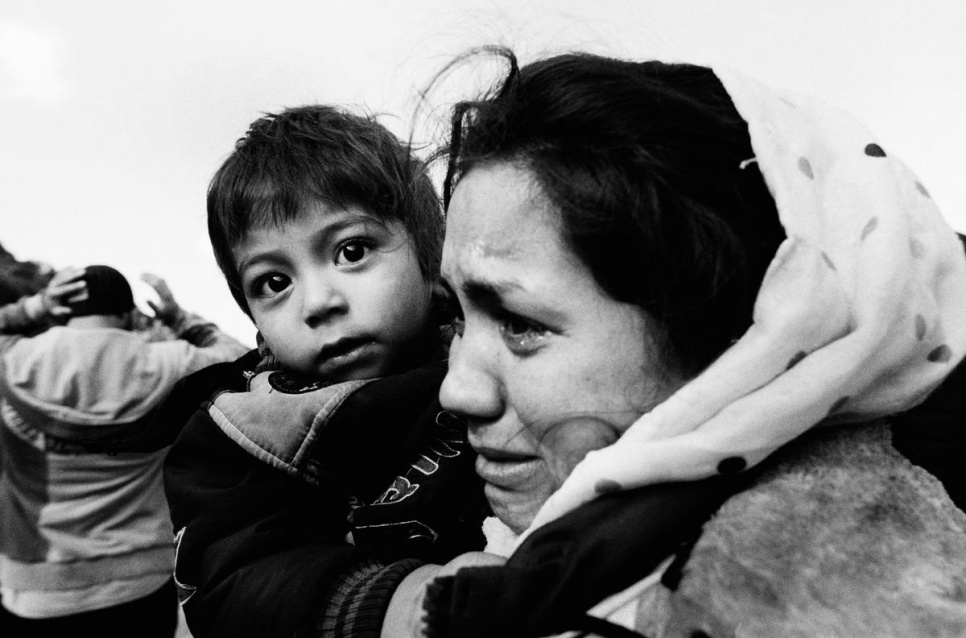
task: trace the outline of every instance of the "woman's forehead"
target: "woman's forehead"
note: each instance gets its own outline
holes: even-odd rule
[[[507,256],[533,246],[533,242],[553,243],[558,249],[562,243],[558,229],[559,215],[542,192],[529,171],[506,162],[475,168],[462,179],[454,191],[447,217],[446,241],[451,245],[471,244],[485,251],[488,256]]]
[[[540,193],[535,196],[529,175],[514,167],[498,166],[494,168],[479,169],[467,175],[454,193],[447,222],[447,233],[443,252],[442,277],[456,291],[461,291],[469,300],[486,305],[511,303],[518,308],[538,309],[545,322],[553,318],[562,324],[561,313],[580,316],[586,303],[596,304],[603,297],[598,284],[586,266],[563,241],[558,230],[558,215]]]
[[[455,190],[449,207],[443,255],[443,269],[467,269],[472,263],[487,262],[505,262],[509,268],[514,264],[530,263],[537,259],[570,259],[571,251],[564,245],[558,229],[558,215],[540,191],[527,171],[509,164],[494,164],[474,169],[463,178]]]

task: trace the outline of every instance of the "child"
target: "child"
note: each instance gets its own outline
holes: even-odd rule
[[[214,177],[208,193],[209,233],[217,259],[236,301],[258,326],[258,351],[192,376],[171,400],[165,417],[172,425],[187,422],[165,463],[165,483],[178,543],[176,582],[193,636],[378,635],[385,609],[397,584],[425,560],[443,561],[483,545],[481,523],[485,507],[462,424],[439,407],[436,396],[445,370],[445,354],[434,298],[444,225],[438,200],[423,165],[393,135],[375,121],[322,105],[288,110],[256,120]]]

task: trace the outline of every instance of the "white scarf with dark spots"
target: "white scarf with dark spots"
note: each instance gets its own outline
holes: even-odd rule
[[[632,425],[613,446],[589,453],[540,511],[528,532],[603,493],[662,482],[698,479],[754,466],[782,445],[814,426],[858,422],[902,411],[922,401],[966,354],[966,260],[961,242],[943,219],[925,187],[907,167],[877,144],[875,136],[846,112],[801,94],[774,90],[736,72],[717,69],[718,75],[749,127],[755,157],[741,164],[744,171],[756,164],[771,191],[787,235],[766,274],[755,304],[753,326],[708,369]]]

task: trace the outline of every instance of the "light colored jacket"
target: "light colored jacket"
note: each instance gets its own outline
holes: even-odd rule
[[[5,608],[20,616],[37,618],[64,615],[116,605],[148,595],[171,578],[174,563],[171,522],[162,486],[161,470],[164,452],[106,454],[88,452],[86,444],[113,436],[148,419],[180,378],[206,366],[239,357],[247,348],[197,316],[184,316],[173,329],[180,339],[149,343],[138,333],[117,329],[54,327],[32,338],[0,337],[0,587]]]

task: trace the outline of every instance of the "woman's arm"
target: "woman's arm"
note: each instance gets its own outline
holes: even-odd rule
[[[597,603],[640,580],[672,556],[680,555],[682,560],[674,561],[662,577],[672,580],[705,522],[727,498],[742,488],[756,474],[755,470],[745,474],[690,482],[658,484],[600,497],[537,529],[519,546],[503,567],[474,567],[433,580],[428,586],[422,609],[429,630],[424,635],[475,638],[504,635],[547,636],[585,627],[586,612]]]

